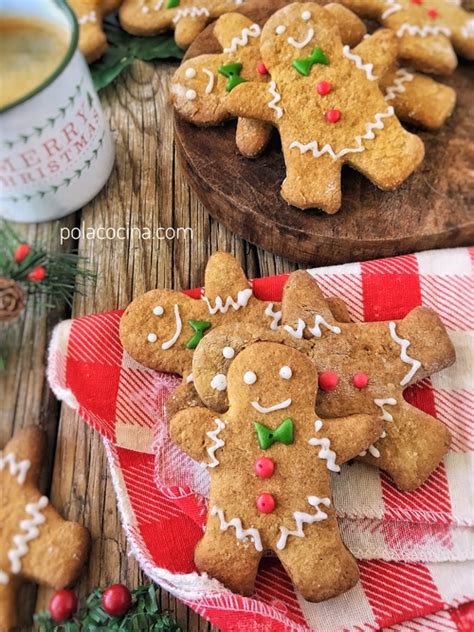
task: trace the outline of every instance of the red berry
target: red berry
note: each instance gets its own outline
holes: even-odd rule
[[[262,513],[270,513],[274,510],[275,506],[275,500],[273,496],[269,492],[264,492],[257,497],[256,501],[257,509]]]
[[[255,472],[257,476],[264,479],[269,478],[273,475],[275,467],[274,463],[272,459],[266,457],[262,457],[256,461],[254,466]]]
[[[77,609],[78,603],[77,597],[73,591],[64,589],[56,592],[52,597],[49,604],[49,611],[53,620],[59,623],[63,622],[71,618]]]
[[[335,390],[339,382],[339,377],[335,372],[329,371],[325,371],[319,374],[319,386],[322,390],[327,391],[331,391]]]
[[[358,372],[353,375],[352,382],[355,387],[359,389],[363,389],[367,387],[369,380],[368,376],[366,373],[362,372]]]
[[[439,13],[435,8],[431,8],[433,9],[429,9],[427,13],[429,17],[433,18],[433,19],[438,17]]]
[[[25,243],[21,243],[16,249],[14,255],[14,259],[17,263],[21,263],[28,255],[31,251],[31,247],[27,244]]]
[[[323,96],[328,94],[331,91],[332,87],[330,83],[326,81],[322,81],[317,84],[316,89],[319,95]]]
[[[325,115],[326,121],[330,123],[335,123],[339,121],[341,117],[341,112],[336,109],[332,109],[325,113]]]
[[[43,280],[46,276],[46,271],[44,267],[40,266],[39,266],[32,270],[27,276],[27,279],[31,281],[39,282]]]
[[[130,609],[132,602],[132,597],[128,588],[122,584],[113,584],[104,591],[101,600],[104,611],[112,617],[122,616]]]
[[[268,73],[268,71],[264,63],[263,62],[259,62],[257,65],[257,70],[260,75],[267,75]]]

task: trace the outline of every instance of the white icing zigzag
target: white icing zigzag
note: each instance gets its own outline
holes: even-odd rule
[[[336,335],[341,333],[340,327],[333,325],[329,324],[321,315],[317,314],[315,317],[315,323],[313,327],[308,327],[308,331],[315,337],[319,338],[322,336],[321,325]],[[289,325],[285,325],[284,328],[289,334],[296,338],[301,339],[306,325],[303,319],[298,319],[296,328],[294,328]]]
[[[25,482],[27,473],[31,465],[30,461],[26,459],[18,462],[15,454],[11,452],[3,456],[0,452],[0,471],[2,471],[8,467],[10,475],[16,478],[18,484],[21,485]]]
[[[275,331],[278,330],[282,315],[282,311],[274,311],[273,308],[273,303],[269,303],[269,304],[265,310],[265,315],[273,319],[270,325],[270,328]]]
[[[426,37],[430,35],[437,35],[442,34],[448,37],[452,36],[452,31],[448,27],[442,26],[437,26],[425,25],[421,27],[417,25],[412,25],[404,22],[396,32],[396,34],[400,39],[404,34],[408,34],[414,36]]]
[[[212,516],[218,515],[220,522],[220,528],[225,531],[232,526],[235,530],[236,539],[243,540],[249,537],[254,545],[256,550],[260,552],[263,551],[263,547],[258,529],[255,528],[243,529],[241,520],[238,518],[234,518],[229,521],[225,520],[224,511],[217,506],[213,506],[210,512]]]
[[[178,10],[173,20],[173,23],[176,24],[184,17],[196,17],[203,16],[210,17],[210,13],[208,9],[204,7],[186,7]]]
[[[321,504],[328,508],[331,504],[329,498],[320,498],[316,496],[309,496],[306,501],[317,510],[314,515],[302,512],[294,512],[293,516],[295,520],[297,528],[293,531],[289,530],[285,527],[280,527],[280,532],[281,534],[276,546],[278,550],[283,550],[285,547],[289,536],[304,537],[303,525],[321,521],[327,519],[327,514],[318,507]]]
[[[252,24],[251,26],[243,29],[240,35],[233,38],[229,47],[224,49],[224,53],[232,53],[236,52],[239,46],[246,46],[249,42],[249,37],[259,37],[261,33],[260,25],[256,24]]]
[[[385,0],[385,4],[389,7],[382,13],[381,18],[383,19],[387,18],[390,15],[394,13],[398,12],[402,10],[402,6],[394,0]]]
[[[386,93],[384,99],[388,101],[395,99],[397,94],[405,93],[406,87],[404,84],[408,83],[414,80],[415,76],[406,69],[405,68],[401,68],[396,71],[394,80],[393,84],[385,88]]]
[[[28,553],[28,542],[37,538],[39,534],[38,526],[44,523],[46,519],[41,512],[48,504],[48,498],[43,496],[35,503],[28,503],[25,508],[26,513],[30,514],[33,518],[22,520],[19,525],[19,529],[25,533],[14,535],[13,540],[15,547],[9,550],[7,554],[11,567],[11,573],[18,574],[21,570],[21,558]]]
[[[400,347],[400,358],[402,362],[408,364],[412,367],[401,381],[399,386],[404,386],[409,383],[412,378],[421,366],[421,362],[412,358],[407,354],[407,350],[410,345],[410,341],[399,337],[396,332],[396,323],[392,321],[389,324],[390,334],[392,338]]]
[[[277,105],[281,100],[281,96],[277,90],[276,81],[271,81],[268,91],[274,98],[268,103],[268,107],[274,110],[278,119],[280,119],[283,115],[283,109]]]
[[[0,569],[0,585],[7,585],[9,582],[9,577],[5,572]]]
[[[340,466],[335,463],[335,459],[337,458],[336,453],[330,449],[330,441],[328,438],[324,437],[320,439],[314,437],[308,440],[310,445],[315,446],[322,446],[318,454],[318,457],[327,461],[327,469],[334,472],[340,472]],[[315,422],[315,431],[318,432],[322,427],[322,423],[320,419]]]
[[[226,427],[226,423],[221,421],[221,420],[217,418],[214,420],[217,426],[215,430],[207,432],[206,435],[215,443],[207,449],[207,453],[211,460],[209,463],[201,463],[206,467],[210,468],[214,468],[219,465],[220,462],[218,460],[215,456],[215,452],[220,448],[224,446],[225,444],[224,440],[218,438],[218,436],[222,430]]]
[[[364,64],[360,56],[354,53],[352,53],[349,46],[345,45],[343,48],[343,54],[346,58],[355,63],[356,67],[361,70],[366,74],[368,80],[374,81],[379,78],[373,74],[373,64],[368,63]]]
[[[320,149],[317,141],[313,141],[307,144],[303,144],[298,141],[294,141],[290,146],[290,149],[295,148],[299,149],[302,154],[312,151],[314,157],[317,158],[325,154],[329,154],[334,161],[350,153],[358,153],[365,150],[363,143],[364,140],[372,140],[376,137],[373,130],[379,130],[384,128],[383,118],[387,118],[394,115],[394,110],[392,106],[389,106],[386,112],[378,113],[374,116],[375,121],[366,124],[366,130],[364,134],[355,138],[355,147],[342,148],[339,152],[335,152],[331,145],[327,144]]]
[[[230,296],[227,297],[224,303],[221,297],[217,296],[215,300],[215,307],[211,306],[209,299],[205,296],[201,297],[207,304],[210,314],[214,315],[218,312],[226,314],[230,306],[236,311],[246,306],[252,294],[252,289],[249,288],[244,290],[239,291],[237,297],[237,302]]]
[[[81,16],[78,20],[79,25],[84,25],[87,23],[95,23],[97,20],[96,11],[92,11],[88,13]]]
[[[389,398],[385,399],[374,399],[374,404],[380,408],[382,412],[381,418],[383,421],[387,421],[391,422],[394,419],[392,414],[385,410],[384,406],[387,405],[394,406],[397,404],[397,400],[394,398]]]

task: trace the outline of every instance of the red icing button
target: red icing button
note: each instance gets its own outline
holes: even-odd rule
[[[257,509],[262,513],[270,513],[274,510],[275,506],[275,502],[274,498],[271,493],[264,492],[257,497],[256,501]]]
[[[319,386],[322,390],[327,391],[331,391],[335,390],[339,382],[339,378],[337,374],[331,371],[326,371],[319,374]]]
[[[264,63],[263,62],[259,62],[257,65],[257,70],[260,75],[267,75],[268,73],[268,71]]]
[[[327,112],[326,111],[325,117],[328,123],[335,123],[339,121],[341,117],[341,112],[336,109],[332,109]]]
[[[411,3],[418,5],[419,5],[423,4],[423,0],[411,0]]]
[[[316,89],[319,95],[323,96],[328,94],[331,91],[332,87],[330,83],[326,81],[322,81],[317,84]]]
[[[265,457],[263,457],[258,459],[255,463],[254,469],[257,476],[264,479],[269,478],[273,475],[275,467],[274,463],[272,459]]]
[[[359,389],[363,389],[367,387],[369,379],[366,373],[362,372],[358,372],[353,375],[352,381],[354,386]]]
[[[434,8],[430,9],[429,9],[427,13],[429,17],[433,18],[437,18],[439,14],[439,12]]]

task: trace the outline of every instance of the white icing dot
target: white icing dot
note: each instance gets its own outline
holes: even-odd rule
[[[148,14],[150,10],[149,7],[145,6],[143,6],[141,10],[142,10],[142,12],[146,14],[147,12]]]
[[[185,72],[185,76],[190,79],[195,77],[196,75],[196,70],[193,68],[188,68]]]
[[[155,306],[152,311],[154,315],[160,316],[163,315],[164,311],[164,308],[161,306]]]
[[[157,335],[154,333],[149,333],[147,337],[148,342],[149,342],[153,343],[157,341]]]
[[[256,382],[257,378],[256,374],[252,371],[248,371],[244,374],[243,379],[244,383],[250,385],[254,384]]]
[[[306,21],[310,20],[311,16],[311,15],[310,11],[304,11],[301,16],[304,21]]]
[[[196,91],[190,89],[186,91],[185,95],[187,99],[192,100],[196,99],[197,95]]]
[[[234,357],[235,353],[234,349],[231,347],[227,346],[225,347],[224,347],[222,352],[225,359],[231,359]]]
[[[292,376],[292,370],[289,366],[285,365],[286,366],[282,366],[279,372],[280,377],[281,377],[284,379],[290,379]]]
[[[280,25],[276,27],[276,33],[277,35],[281,35],[285,33],[286,29],[287,28],[283,25]]]
[[[210,383],[211,387],[216,390],[221,391],[225,390],[227,386],[227,379],[225,375],[223,374],[216,374],[212,379]]]

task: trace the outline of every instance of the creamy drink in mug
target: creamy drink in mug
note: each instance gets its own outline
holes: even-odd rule
[[[58,218],[75,211],[92,199],[106,183],[113,165],[114,153],[111,135],[87,66],[78,48],[78,26],[75,16],[63,0],[0,0],[0,217],[21,222],[39,222]]]

